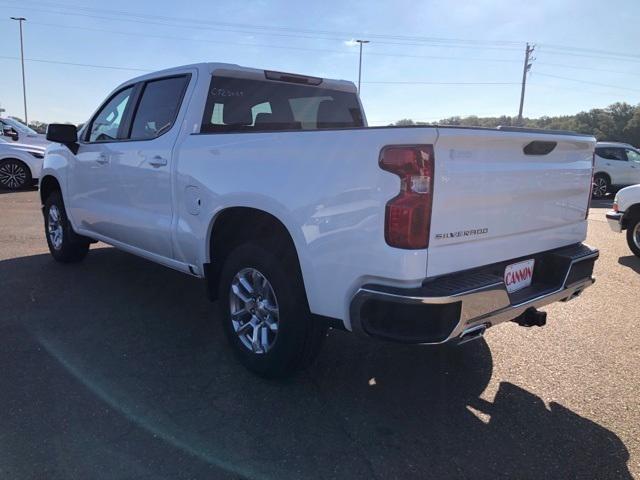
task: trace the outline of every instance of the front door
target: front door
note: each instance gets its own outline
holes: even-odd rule
[[[126,116],[132,102],[134,87],[130,86],[115,93],[102,107],[90,122],[80,141],[77,153],[71,157],[69,168],[67,195],[65,199],[66,207],[76,226],[86,231],[96,233],[111,238],[117,219],[113,208],[115,199],[113,185],[114,181],[112,163],[117,154],[117,147],[123,140],[123,130]]]

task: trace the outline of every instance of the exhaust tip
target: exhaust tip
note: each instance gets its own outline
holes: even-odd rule
[[[478,339],[482,338],[488,326],[487,324],[482,324],[467,329],[463,331],[461,335],[458,338],[458,346],[468,342]]]

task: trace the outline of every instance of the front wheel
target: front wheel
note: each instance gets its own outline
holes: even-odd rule
[[[0,185],[5,188],[11,190],[18,190],[30,185],[31,185],[32,181],[31,171],[27,165],[21,161],[16,159],[9,159],[0,163]]]
[[[54,259],[63,263],[68,263],[81,261],[87,255],[90,245],[90,241],[84,237],[77,235],[73,230],[66,214],[61,194],[58,192],[54,192],[46,199],[43,211],[44,215],[45,231],[47,241],[50,252]]]
[[[219,297],[224,331],[235,353],[243,365],[260,376],[275,378],[288,376],[311,363],[320,350],[327,328],[324,323],[310,314],[300,273],[295,261],[285,254],[275,254],[279,247],[248,243],[234,249],[226,259],[220,278]]]
[[[630,225],[628,225],[627,230],[627,241],[629,246],[631,250],[636,256],[640,257],[640,216],[632,221]]]

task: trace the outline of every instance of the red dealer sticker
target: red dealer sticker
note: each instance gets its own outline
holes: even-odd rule
[[[515,292],[531,285],[534,267],[534,259],[530,259],[525,261],[509,265],[505,268],[504,281],[508,292],[511,293]]]

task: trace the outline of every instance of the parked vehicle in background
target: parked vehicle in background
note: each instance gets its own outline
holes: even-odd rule
[[[39,179],[43,163],[45,148],[40,146],[27,145],[2,141],[0,144],[0,188],[15,190],[30,186]]]
[[[640,151],[631,145],[622,143],[612,142],[597,142],[595,152],[595,162],[593,196],[596,198],[603,198],[607,193],[611,193],[614,189],[618,189],[630,185],[640,184]]]
[[[2,137],[4,140],[16,142],[24,145],[28,145],[44,147],[48,146],[50,142],[46,140],[46,136],[38,133],[26,125],[13,118],[3,117],[0,120],[0,130]]]
[[[625,188],[617,192],[613,205],[613,210],[607,213],[606,217],[612,230],[619,233],[624,230],[627,230],[627,241],[631,250],[636,256],[640,257],[640,184]]]
[[[139,77],[118,86],[79,133],[70,125],[50,124],[46,138],[60,144],[48,147],[40,187],[47,240],[52,257],[61,262],[79,261],[88,253],[90,241],[98,240],[207,281],[210,298],[219,300],[224,331],[243,365],[264,376],[283,376],[313,361],[330,325],[369,337],[416,344],[464,342],[480,337],[488,327],[512,320],[523,326],[544,325],[547,315],[536,308],[574,298],[593,283],[592,272],[598,252],[585,244],[595,138],[574,133],[513,128],[491,129],[436,126],[368,128],[354,83],[215,63],[185,66]]]

